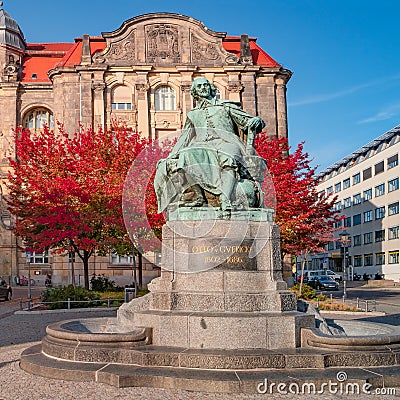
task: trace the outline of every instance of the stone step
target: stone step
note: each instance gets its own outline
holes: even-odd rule
[[[298,390],[313,391],[324,390],[320,393],[329,393],[329,383],[337,393],[347,394],[346,390],[351,390],[357,386],[362,394],[363,386],[368,383],[373,386],[369,389],[400,386],[400,370],[397,366],[389,367],[356,368],[298,369],[287,369],[283,370],[269,369],[245,370],[241,369],[229,370],[218,370],[166,367],[156,367],[119,364],[114,364],[62,361],[47,357],[41,352],[41,346],[37,345],[28,349],[23,352],[20,365],[23,370],[44,377],[76,381],[93,381],[107,384],[117,387],[156,387],[180,390],[192,390],[216,393],[240,393],[253,394],[262,393],[267,394],[278,393],[278,384],[282,384],[280,390],[291,392]]]

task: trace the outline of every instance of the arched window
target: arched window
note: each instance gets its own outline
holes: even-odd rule
[[[54,118],[52,113],[48,109],[42,108],[36,108],[38,109],[31,110],[25,117],[23,121],[23,126],[29,130],[34,131],[43,129],[44,125],[47,125],[50,129],[54,129]]]
[[[130,88],[126,86],[118,86],[112,90],[112,110],[132,110],[132,92]]]
[[[160,111],[169,111],[174,110],[176,109],[175,100],[175,92],[171,87],[167,86],[161,86],[155,90],[155,110]]]

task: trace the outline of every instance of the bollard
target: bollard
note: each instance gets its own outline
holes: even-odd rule
[[[356,303],[356,308],[359,309],[359,299],[357,296]]]
[[[342,298],[342,303],[345,304],[345,295],[343,295]]]
[[[22,311],[23,309],[23,303],[21,298],[20,297],[19,306],[19,310]]]
[[[365,312],[368,312],[368,300],[365,300]]]
[[[29,297],[28,302],[28,311],[31,311],[31,300]]]
[[[110,308],[110,297],[108,297],[107,300],[107,307]]]
[[[67,307],[69,311],[71,308],[71,300],[72,299],[68,298]]]

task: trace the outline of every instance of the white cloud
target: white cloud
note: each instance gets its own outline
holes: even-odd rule
[[[398,103],[390,106],[385,110],[380,111],[376,113],[376,114],[372,116],[359,121],[358,122],[359,124],[370,123],[387,120],[397,115],[399,115],[400,111],[400,103]]]

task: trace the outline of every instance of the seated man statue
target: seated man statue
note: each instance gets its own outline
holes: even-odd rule
[[[259,182],[260,169],[264,171],[266,167],[264,160],[254,154],[253,142],[255,134],[259,133],[266,124],[258,117],[252,117],[241,109],[240,103],[216,99],[216,88],[206,78],[196,78],[191,87],[191,94],[196,102],[196,106],[189,112],[181,135],[168,157],[158,162],[154,184],[158,200],[159,212],[163,212],[170,205],[181,207],[201,207],[207,205],[205,191],[218,197],[220,208],[226,211],[262,206],[262,194]],[[239,137],[239,131],[247,134],[247,146]]]

